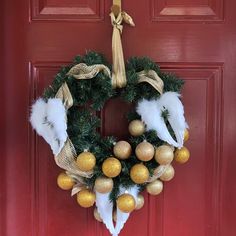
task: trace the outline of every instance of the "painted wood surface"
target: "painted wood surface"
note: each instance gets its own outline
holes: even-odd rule
[[[236,16],[235,12],[236,4],[235,0],[165,0],[144,0],[134,1],[128,0],[122,2],[122,6],[133,18],[136,24],[135,28],[125,27],[123,33],[123,44],[126,59],[132,56],[148,56],[161,65],[162,69],[176,73],[186,81],[183,96],[191,137],[186,146],[191,150],[191,158],[188,164],[182,166],[175,164],[176,176],[170,183],[165,184],[164,192],[158,197],[145,196],[145,206],[142,210],[134,212],[120,235],[127,236],[236,236],[236,189],[235,185],[236,173],[235,143],[236,137],[236,66]],[[112,1],[98,0],[29,0],[2,0],[1,4],[2,46],[1,81],[1,149],[0,182],[1,186],[0,199],[0,236],[67,236],[71,235],[90,236],[109,236],[103,224],[96,222],[93,218],[92,209],[87,210],[79,207],[75,199],[70,197],[70,193],[60,190],[56,185],[56,178],[60,170],[55,164],[49,148],[45,142],[34,134],[28,122],[30,104],[52,80],[60,65],[69,63],[76,54],[82,54],[89,49],[102,52],[111,60],[111,38],[112,28],[110,24],[109,11]],[[123,138],[127,136],[127,124],[123,117],[128,107],[121,110],[116,109],[121,105],[119,100],[111,100],[105,107],[101,114],[103,121],[102,134],[113,134]],[[116,126],[115,118],[121,123],[120,128]]]

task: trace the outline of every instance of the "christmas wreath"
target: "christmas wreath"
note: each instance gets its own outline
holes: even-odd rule
[[[115,65],[113,56],[113,68],[107,61],[103,55],[95,52],[89,52],[83,56],[76,56],[72,64],[62,68],[50,86],[46,88],[43,95],[33,104],[30,120],[33,127],[50,145],[54,155],[56,164],[66,171],[58,175],[57,183],[59,187],[65,190],[71,190],[72,195],[76,195],[78,204],[83,207],[91,207],[96,203],[94,215],[97,220],[104,223],[112,235],[118,235],[133,209],[140,209],[144,203],[144,198],[140,193],[146,189],[149,194],[158,195],[163,190],[163,181],[170,181],[174,176],[174,169],[171,164],[174,158],[178,163],[185,163],[189,158],[189,151],[183,144],[189,136],[184,116],[184,109],[180,99],[180,92],[184,82],[173,74],[163,72],[158,65],[147,57],[133,57],[128,60],[125,66],[125,74],[114,73]],[[101,127],[99,113],[109,99],[118,97],[127,103],[132,103],[134,108],[126,115],[129,122],[128,130],[131,136],[126,140],[119,140],[114,136],[102,136],[100,132]],[[117,225],[112,224],[115,218]],[[124,12],[121,16],[126,19]],[[126,78],[122,83],[122,76]]]

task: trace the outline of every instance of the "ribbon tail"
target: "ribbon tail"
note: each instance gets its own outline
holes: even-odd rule
[[[163,94],[163,92],[164,84],[162,80],[157,74],[154,70],[150,70],[148,71],[142,71],[138,73],[138,79],[139,77],[138,83],[146,82],[148,83],[161,94]]]
[[[109,197],[110,192],[105,194],[98,193],[96,190],[96,204],[98,212],[103,221],[103,222],[106,226],[109,231],[110,231],[111,235],[115,236],[116,234],[113,223],[113,204],[114,203],[110,202]]]
[[[154,171],[153,176],[149,177],[148,181],[146,182],[152,182],[156,180],[165,172],[169,165],[169,164],[165,165],[161,165],[157,167]]]
[[[135,25],[135,24],[131,16],[125,12],[124,11],[121,13],[123,18],[124,22],[134,27]]]
[[[57,92],[57,95],[56,93],[55,98],[58,98],[62,100],[64,105],[67,110],[71,107],[73,106],[73,99],[67,84],[66,82],[62,84],[62,85]]]
[[[112,79],[112,83],[113,87],[116,87],[121,88],[125,86],[126,86],[126,76],[125,69],[124,58],[121,40],[120,30],[114,26],[113,30],[112,43],[112,50],[113,64]]]

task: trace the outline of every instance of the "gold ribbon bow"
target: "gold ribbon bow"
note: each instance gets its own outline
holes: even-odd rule
[[[125,12],[121,12],[116,16],[112,11],[110,14],[111,19],[111,23],[113,27],[112,42],[112,56],[113,60],[112,79],[112,84],[113,88],[117,88],[116,87],[120,88],[125,87],[127,82],[126,80],[126,76],[124,59],[122,45],[121,40],[121,36],[123,28],[122,23],[124,19],[124,22],[132,26],[136,26],[135,25],[131,17]]]

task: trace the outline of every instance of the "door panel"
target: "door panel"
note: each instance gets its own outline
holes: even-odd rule
[[[186,117],[190,126],[190,140],[186,143],[191,152],[191,158],[187,165],[175,165],[176,175],[173,181],[165,184],[164,192],[156,198],[145,194],[145,205],[142,210],[134,212],[119,235],[176,236],[234,236],[236,232],[235,220],[236,216],[235,159],[234,154],[235,150],[236,130],[235,120],[236,116],[236,66],[236,28],[235,1],[213,0],[209,1],[201,0],[167,0],[141,0],[137,3],[123,0],[123,7],[133,18],[136,24],[135,29],[125,25],[122,38],[126,60],[131,56],[148,56],[161,65],[162,70],[176,73],[186,81],[183,93],[183,99],[185,106]],[[112,1],[98,0],[94,1],[34,0],[29,1],[3,0],[1,4],[3,31],[3,53],[1,93],[3,97],[1,104],[3,110],[1,136],[2,163],[0,167],[1,186],[0,205],[1,235],[5,236],[52,236],[60,235],[105,236],[109,235],[103,224],[96,222],[93,218],[92,209],[82,209],[77,204],[75,198],[70,197],[70,193],[60,190],[56,185],[56,178],[60,170],[55,164],[50,149],[46,143],[32,131],[28,121],[31,102],[42,93],[44,87],[49,84],[61,66],[69,63],[76,54],[84,54],[87,49],[103,52],[111,60],[111,38],[112,28],[110,24],[109,11]],[[109,101],[100,114],[102,121],[101,133],[105,135],[113,134],[123,139],[127,136],[127,122],[124,116],[130,106],[119,109],[121,102],[118,98]],[[120,125],[115,127],[114,118]]]

